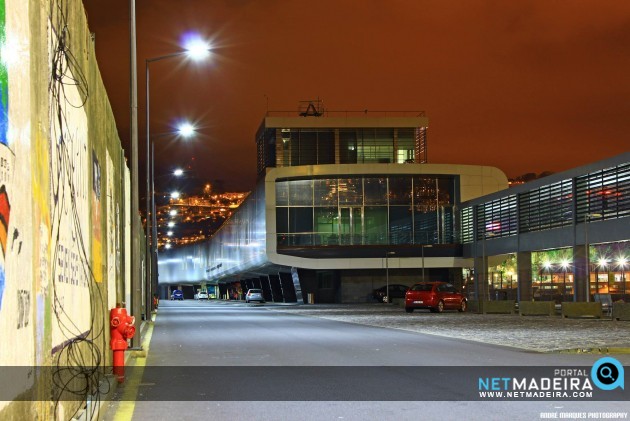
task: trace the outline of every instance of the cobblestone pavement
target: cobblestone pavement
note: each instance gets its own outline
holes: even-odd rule
[[[366,325],[399,329],[504,346],[508,346],[536,352],[580,352],[603,353],[630,353],[630,321],[613,321],[609,318],[599,319],[569,319],[558,316],[527,316],[496,314],[485,315],[472,313],[446,312],[438,314],[418,310],[408,315],[401,306],[383,304],[317,304],[296,306],[268,307],[274,311],[280,311],[303,315]]]

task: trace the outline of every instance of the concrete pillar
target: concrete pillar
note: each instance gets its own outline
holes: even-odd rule
[[[531,301],[533,297],[532,296],[532,255],[530,251],[525,252],[517,252],[517,272],[518,276],[517,295],[518,302],[525,301]]]
[[[574,292],[574,301],[579,301],[583,302],[591,300],[587,296],[588,289],[587,284],[588,270],[586,248],[584,245],[577,245],[573,247],[573,254]]]
[[[268,276],[260,276],[258,279],[261,286],[260,288],[263,290],[263,294],[265,301],[269,302],[273,301],[271,289],[270,281]]]
[[[272,298],[273,302],[283,302],[282,289],[280,280],[279,275],[269,274],[269,280],[271,291]]]
[[[283,298],[284,302],[296,302],[298,301],[292,275],[291,273],[281,272],[279,275],[282,286],[282,290]],[[302,299],[300,295],[300,300]]]
[[[489,292],[488,287],[488,256],[477,256],[474,260],[475,282],[474,281],[475,295],[475,299],[480,302],[488,300],[488,296]]]

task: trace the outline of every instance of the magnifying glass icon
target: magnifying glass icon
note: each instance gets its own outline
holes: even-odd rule
[[[605,367],[601,367],[599,371],[599,375],[603,378],[606,378],[612,380],[610,381],[615,381],[615,380],[612,375],[612,371],[610,367],[604,366]]]

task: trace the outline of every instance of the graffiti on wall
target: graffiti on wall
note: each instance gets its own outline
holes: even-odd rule
[[[8,74],[5,60],[0,60],[0,143],[6,145],[8,141],[7,137],[8,133]],[[4,42],[6,39],[6,29],[5,0],[0,0],[0,41]]]
[[[4,183],[2,181],[0,196],[0,241],[2,244],[2,256],[0,256],[0,311],[2,308],[2,299],[4,294],[5,284],[5,274],[4,261],[6,253],[6,240],[8,228],[10,208],[8,195]],[[0,144],[4,146],[8,144],[7,136],[8,130],[8,75],[5,60],[0,55]],[[6,31],[5,24],[6,20],[5,13],[5,0],[0,0],[0,41],[4,42],[6,38]]]
[[[114,164],[108,152],[106,155],[106,184],[107,230],[106,234],[107,248],[106,258],[107,262],[108,303],[108,309],[116,306],[116,280],[120,275],[120,244],[119,240],[120,236],[119,229],[120,223],[119,219],[118,204],[114,196],[115,192],[115,179],[114,175],[115,171]]]
[[[38,241],[33,235],[33,186],[31,154],[33,109],[31,99],[31,78],[29,8],[28,2],[0,0],[0,285],[0,337],[12,339],[0,342],[0,362],[5,366],[33,365],[35,351],[34,334],[35,294],[33,280],[33,246]],[[12,384],[17,384],[22,380],[25,385],[33,381],[27,379],[12,379]]]
[[[5,278],[4,261],[7,250],[7,245],[8,229],[10,213],[10,205],[8,195],[4,184],[0,186],[0,246],[2,253],[0,260],[2,262],[0,265],[0,311],[2,307],[2,300],[5,284]]]
[[[92,154],[92,204],[91,208],[92,228],[92,259],[93,275],[96,282],[102,282],[102,259],[102,243],[101,238],[102,234],[101,201],[101,186],[102,182],[101,171],[101,166],[95,151],[93,149]]]

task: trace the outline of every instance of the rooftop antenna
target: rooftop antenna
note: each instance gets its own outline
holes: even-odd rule
[[[316,100],[300,101],[299,106],[299,115],[305,117],[310,116],[314,116],[318,117],[323,115],[324,111],[323,105],[323,101],[318,98]]]

